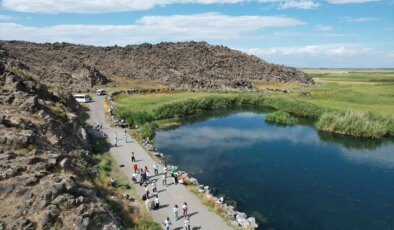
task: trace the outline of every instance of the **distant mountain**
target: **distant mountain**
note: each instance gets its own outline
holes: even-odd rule
[[[312,78],[306,74],[293,68],[269,63],[257,57],[222,46],[215,46],[202,42],[187,42],[132,45],[124,47],[100,47],[62,43],[44,44],[16,41],[0,41],[0,48],[6,56],[6,66],[11,67],[18,67],[33,74],[48,85],[71,89],[73,91],[83,91],[92,90],[97,83],[105,83],[113,76],[135,79],[145,79],[154,80],[169,86],[188,89],[235,88],[253,88],[253,80],[259,80],[270,82],[293,82],[307,84],[313,84]]]

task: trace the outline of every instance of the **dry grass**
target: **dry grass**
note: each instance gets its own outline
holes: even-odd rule
[[[254,82],[256,88],[261,89],[268,89],[273,90],[277,89],[279,90],[290,89],[299,87],[299,85],[295,83],[276,83],[258,82]]]
[[[101,87],[110,92],[117,91],[132,89],[164,89],[169,88],[157,82],[148,80],[131,79],[119,77],[113,77],[109,80],[113,81]]]

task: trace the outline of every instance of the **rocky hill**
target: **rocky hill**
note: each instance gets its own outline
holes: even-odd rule
[[[0,229],[116,229],[119,225],[119,220],[115,215],[96,195],[96,189],[91,181],[98,171],[87,149],[87,142],[85,129],[77,117],[77,105],[71,94],[63,94],[55,95],[45,85],[38,82],[31,77],[9,71],[4,67],[4,53],[0,53],[0,197]]]
[[[131,45],[124,47],[99,47],[69,44],[65,43],[42,44],[14,41],[0,41],[0,47],[7,56],[6,65],[10,68],[19,68],[32,74],[48,85],[71,89],[75,91],[84,91],[91,90],[95,84],[105,83],[114,76],[135,79],[145,79],[154,80],[169,86],[191,89],[226,88],[253,88],[252,81],[257,80],[272,82],[294,82],[306,84],[312,84],[313,80],[307,75],[293,68],[272,64],[250,55],[221,46],[215,46],[202,42],[189,42]]]

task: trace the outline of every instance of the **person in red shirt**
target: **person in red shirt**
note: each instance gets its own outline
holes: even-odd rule
[[[139,166],[135,163],[133,166],[134,171],[136,174],[138,167]]]

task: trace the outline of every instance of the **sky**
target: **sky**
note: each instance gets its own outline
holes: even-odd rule
[[[394,68],[394,0],[99,0],[0,0],[0,40],[22,40],[36,42],[66,42],[102,46],[114,45],[123,46],[131,44],[190,41],[204,41],[216,45],[224,45],[259,57],[270,62],[297,67],[328,68]]]

